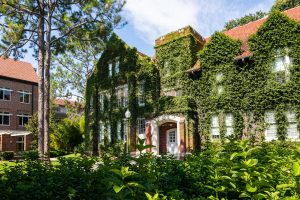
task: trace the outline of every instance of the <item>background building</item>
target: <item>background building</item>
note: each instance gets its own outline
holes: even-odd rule
[[[0,151],[15,151],[13,152],[28,150],[30,149],[30,145],[31,137],[30,132],[26,131],[24,126],[33,114],[33,113],[37,111],[38,103],[38,78],[34,69],[30,63],[28,63],[7,58],[7,59],[0,58]]]

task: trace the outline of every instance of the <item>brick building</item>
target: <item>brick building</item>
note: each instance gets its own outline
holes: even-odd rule
[[[219,141],[231,136],[238,138],[249,138],[253,136],[268,141],[284,137],[291,140],[298,140],[300,127],[299,76],[299,41],[299,36],[300,6],[281,12],[256,21],[204,38],[190,26],[185,27],[162,36],[155,41],[155,58],[150,58],[140,53],[134,48],[129,47],[120,39],[116,36],[112,37],[100,59],[94,72],[88,81],[86,93],[87,104],[86,109],[86,117],[87,139],[93,139],[93,149],[97,148],[97,142],[101,143],[106,140],[111,143],[122,140],[130,144],[130,151],[135,152],[134,146],[138,137],[146,139],[146,143],[154,145],[149,151],[155,154],[184,154],[190,150],[200,147],[203,141]],[[259,36],[264,35],[272,45],[261,44],[256,46],[251,45],[250,40],[251,36]],[[236,53],[230,58],[231,53],[223,46],[234,44]],[[292,34],[283,36],[282,30],[285,24],[289,24],[291,28],[286,28],[286,32],[293,30]],[[200,59],[199,52],[211,55],[209,59]],[[126,118],[125,114],[128,109],[132,115]],[[268,48],[268,52],[261,50],[257,46]],[[210,49],[212,43],[221,45]],[[250,81],[254,73],[259,74]],[[98,135],[98,141],[94,141],[95,135]],[[223,56],[213,54],[217,51]],[[255,64],[260,60],[260,65]]]
[[[29,63],[15,60],[8,58],[6,59],[0,58],[0,151],[12,151],[16,152],[29,150],[32,136],[29,132],[25,130],[25,125],[33,114],[37,111],[38,105],[38,78],[33,66]]]

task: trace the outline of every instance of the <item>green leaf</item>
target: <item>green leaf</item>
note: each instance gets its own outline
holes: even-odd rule
[[[300,176],[300,166],[298,162],[294,162],[293,165],[293,171],[295,176]]]
[[[122,185],[124,186],[119,186],[115,185],[113,188],[116,193],[118,193],[126,186]]]
[[[251,193],[253,193],[257,191],[257,187],[253,187],[249,184],[246,185],[246,190]]]
[[[231,153],[230,160],[232,160],[240,154],[236,152],[235,151],[232,155]]]

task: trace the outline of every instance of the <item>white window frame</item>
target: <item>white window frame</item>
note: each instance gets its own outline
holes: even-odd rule
[[[234,117],[232,113],[227,113],[225,116],[225,122],[226,132],[226,136],[229,136],[233,134],[234,132],[233,123],[234,125]]]
[[[279,48],[278,50],[277,48],[276,53],[272,66],[272,72],[277,74],[276,75],[276,76],[279,75],[279,73],[284,73],[284,82],[285,82],[289,81],[290,67],[292,64],[292,59],[288,54],[288,48],[286,48],[285,51],[284,55]],[[276,82],[280,82],[279,79],[277,81],[277,76],[276,78]]]
[[[11,122],[10,118],[12,117],[9,117],[13,115],[8,112],[0,112],[0,116],[2,119],[2,124],[0,124],[0,126],[10,126],[10,120]],[[7,116],[8,116],[9,122],[9,124],[5,124],[3,123],[4,121],[4,117]]]
[[[18,126],[21,126],[24,127],[25,126],[24,122],[24,118],[28,118],[28,122],[26,123],[28,123],[31,116],[28,114],[20,113],[17,115],[18,119]],[[20,117],[22,121],[21,125],[19,123],[19,119]]]
[[[20,103],[29,104],[30,104],[30,95],[33,94],[29,92],[24,90],[20,90],[22,91],[18,91],[19,95],[19,99]],[[25,96],[23,95],[28,95],[28,102],[25,102]],[[22,97],[22,101],[21,99]]]
[[[211,138],[214,140],[220,139],[220,128],[219,119],[218,115],[213,115],[211,118]],[[218,134],[213,134],[216,132],[212,130],[216,130]]]
[[[9,88],[5,88],[1,87],[0,90],[4,91],[3,92],[2,98],[1,96],[0,99],[2,101],[11,101],[12,93],[14,91]],[[5,92],[9,92],[9,100],[5,100]]]
[[[21,151],[24,151],[25,146],[24,146],[24,136],[17,136],[16,145],[18,145],[18,144],[22,144],[23,149]],[[21,142],[20,140],[18,140],[18,138],[22,138]],[[17,150],[19,150],[17,149]],[[17,147],[18,148],[18,147]]]
[[[139,83],[138,84],[138,105],[140,106],[144,106],[145,104],[145,82],[143,81]]]
[[[275,111],[267,111],[265,114],[265,122],[267,127],[266,127],[265,131],[265,135],[266,141],[270,141],[276,139],[277,139],[277,125],[276,120]]]
[[[299,138],[298,126],[296,114],[294,111],[287,111],[286,115],[287,117],[288,124],[287,131],[288,138],[294,140],[298,140]],[[295,133],[292,131],[296,131]]]

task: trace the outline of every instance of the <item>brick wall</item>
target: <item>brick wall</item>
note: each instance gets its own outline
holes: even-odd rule
[[[10,125],[8,126],[1,126],[0,124],[0,130],[25,130],[25,128],[21,126],[18,125],[18,116],[17,118],[18,113],[22,113],[31,115],[35,112],[37,111],[38,105],[38,89],[37,84],[32,83],[6,79],[0,78],[0,87],[4,87],[9,88],[13,90],[11,94],[11,99],[10,101],[6,101],[0,100],[0,112],[8,112],[13,115],[11,116],[10,117]],[[25,90],[28,91],[33,94],[31,95],[30,96],[30,102],[29,104],[23,103],[20,102],[19,92],[17,92],[21,90]]]

